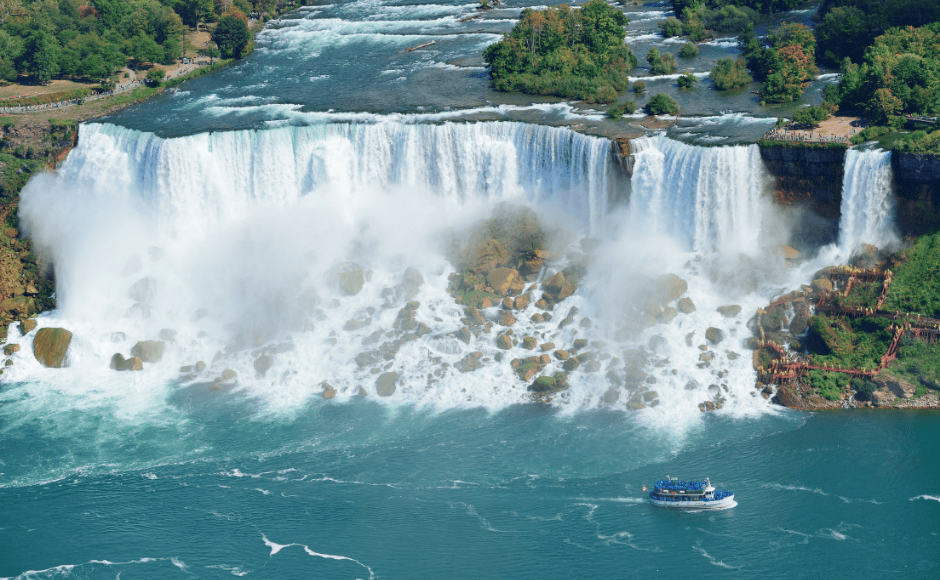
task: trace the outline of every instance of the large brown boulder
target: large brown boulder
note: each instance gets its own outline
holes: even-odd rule
[[[908,399],[913,398],[917,388],[916,385],[910,383],[902,378],[893,376],[886,373],[880,373],[874,380],[879,389],[887,390],[897,397]]]
[[[549,394],[562,391],[568,389],[570,385],[567,380],[567,375],[564,373],[557,373],[552,376],[539,376],[528,386],[527,390],[531,392]]]
[[[793,389],[787,386],[783,386],[778,389],[773,401],[783,406],[794,409],[804,410],[807,408],[801,396]]]
[[[496,267],[487,274],[487,281],[489,285],[498,296],[505,296],[509,293],[511,289],[524,287],[524,282],[516,270],[504,267]]]
[[[462,253],[460,257],[460,265],[464,268],[473,272],[484,273],[488,272],[494,268],[508,264],[512,259],[512,255],[496,238],[486,238],[471,243]]]
[[[831,292],[833,288],[832,282],[826,278],[820,278],[812,281],[811,286],[814,292]]]
[[[68,366],[67,353],[72,337],[72,333],[66,329],[58,328],[43,328],[38,330],[33,341],[33,352],[35,357],[43,366],[51,368],[59,368]]]
[[[694,312],[696,308],[692,300],[687,297],[685,297],[678,300],[677,305],[678,311],[687,314]]]
[[[543,283],[542,288],[545,294],[549,296],[554,301],[561,301],[574,294],[577,288],[574,284],[568,281],[562,272],[558,272]]]
[[[358,294],[361,290],[365,281],[365,276],[363,270],[359,268],[342,271],[337,274],[339,284],[345,293],[350,296]]]
[[[724,306],[719,306],[716,310],[726,318],[732,318],[738,315],[742,311],[742,307],[739,305],[728,305]]]
[[[162,359],[165,345],[164,341],[138,341],[131,350],[131,355],[140,358],[147,363],[155,363]]]
[[[655,289],[656,297],[663,303],[668,303],[681,297],[688,289],[688,283],[678,275],[670,273],[659,277],[655,282]]]

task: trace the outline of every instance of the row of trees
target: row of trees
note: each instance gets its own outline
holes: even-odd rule
[[[811,30],[803,24],[786,22],[770,31],[767,37],[767,46],[763,46],[751,26],[739,39],[739,43],[744,61],[757,80],[764,81],[764,86],[761,94],[763,101],[775,103],[797,100],[802,94],[804,86],[818,75],[818,69],[815,63],[815,38]]]
[[[220,21],[230,17],[243,23],[235,37],[240,38],[247,33],[247,13],[258,10],[275,10],[279,4],[276,0],[0,0],[0,79],[13,82],[26,75],[34,82],[44,83],[57,76],[77,77],[92,81],[103,81],[128,64],[137,67],[174,61],[190,50],[186,45],[186,26],[198,27],[201,22]],[[230,56],[238,56],[239,52],[228,50]]]

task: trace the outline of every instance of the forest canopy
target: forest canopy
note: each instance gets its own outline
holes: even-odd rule
[[[601,0],[592,0],[577,10],[564,4],[542,10],[523,9],[520,20],[504,38],[486,49],[484,59],[490,67],[495,88],[502,91],[517,91],[532,94],[549,95],[595,102],[611,103],[629,86],[628,72],[638,65],[636,57],[624,42],[625,34],[624,26],[629,22],[623,13]]]

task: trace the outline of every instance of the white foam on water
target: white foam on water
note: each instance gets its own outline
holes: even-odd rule
[[[674,73],[676,74],[659,75],[637,76],[631,76],[627,78],[632,82],[642,81],[645,82],[649,81],[672,80],[676,80],[685,73]],[[707,71],[703,72],[693,72],[693,76],[700,79],[709,77],[710,72]]]
[[[920,500],[924,500],[940,502],[940,496],[926,495],[921,495],[910,498],[910,501]]]
[[[709,561],[710,564],[727,569],[737,570],[741,568],[741,566],[736,566],[730,565],[708,554],[708,553],[705,549],[698,546],[692,546],[693,550],[698,552]]]

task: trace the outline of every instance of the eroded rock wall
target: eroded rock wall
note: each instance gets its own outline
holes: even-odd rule
[[[897,203],[897,225],[902,235],[919,235],[935,230],[940,222],[940,156],[925,154],[895,153],[891,154],[895,180],[895,188]]]

